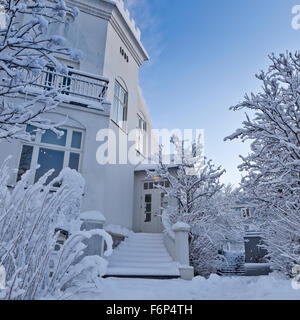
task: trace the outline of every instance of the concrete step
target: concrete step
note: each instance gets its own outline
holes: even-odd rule
[[[153,276],[159,277],[168,276],[176,277],[180,276],[178,269],[174,267],[175,268],[127,268],[113,268],[109,267],[107,271],[106,276],[142,276],[146,277]]]
[[[160,263],[164,263],[169,262],[169,263],[174,262],[170,256],[166,257],[165,256],[161,257],[144,256],[142,260],[146,263],[156,263],[156,264]],[[136,257],[122,257],[112,256],[107,259],[110,263],[114,263],[119,261],[124,262],[128,262],[130,263],[137,260]]]
[[[145,277],[164,278],[169,277],[174,278],[179,277],[179,271],[178,267],[169,254],[164,244],[163,234],[131,234],[127,239],[116,248],[111,256],[107,258],[108,262],[108,268],[106,276],[111,277],[111,276],[122,277]]]
[[[110,261],[109,266],[109,268],[149,268],[153,269],[160,268],[166,268],[170,267],[171,263],[169,262],[162,262],[158,263],[139,261],[130,261],[132,262],[125,261],[127,262],[121,261],[118,262],[114,261],[115,262]]]

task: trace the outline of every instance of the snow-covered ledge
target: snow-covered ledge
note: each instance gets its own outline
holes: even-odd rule
[[[172,226],[172,232],[166,232],[164,235],[164,242],[167,249],[169,253],[172,257],[179,265],[179,269],[181,278],[185,280],[192,280],[194,276],[194,269],[190,266],[189,255],[189,238],[190,226],[187,224],[182,222],[178,222]]]
[[[81,226],[81,230],[89,231],[92,230],[103,229],[103,227],[106,221],[106,219],[102,213],[98,211],[88,211],[80,214],[80,219],[82,222]],[[103,256],[104,252],[104,238],[97,235],[96,235],[86,241],[87,248],[85,250],[85,255],[88,256],[98,255]]]

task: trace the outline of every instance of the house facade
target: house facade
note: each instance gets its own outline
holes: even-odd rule
[[[59,93],[64,96],[64,101],[53,111],[45,116],[61,124],[59,128],[65,132],[60,139],[48,130],[43,135],[35,132],[35,139],[31,142],[15,140],[1,142],[0,163],[9,155],[13,156],[10,167],[19,169],[10,182],[12,188],[25,171],[30,169],[35,171],[35,181],[48,170],[54,168],[55,172],[51,178],[57,176],[62,168],[67,167],[78,170],[86,180],[86,187],[81,211],[98,210],[105,216],[108,224],[117,224],[137,232],[162,232],[162,226],[157,214],[163,199],[160,191],[154,190],[152,181],[148,181],[144,170],[137,171],[138,164],[150,157],[156,148],[151,143],[152,123],[139,86],[139,67],[150,58],[141,42],[141,34],[125,8],[122,0],[66,0],[67,5],[79,7],[80,15],[75,19],[69,15],[67,24],[50,31],[56,34],[61,34],[67,41],[69,46],[81,50],[83,56],[79,63],[56,56],[69,68],[68,76],[59,74],[54,69],[47,69],[37,82],[35,89],[42,90],[55,87],[59,88],[67,87]],[[111,129],[116,138],[116,164],[99,163],[97,153],[106,140],[98,130]],[[126,162],[128,150],[134,151],[138,160],[135,164]],[[27,125],[26,130],[34,132],[34,128]],[[30,94],[20,99],[31,99]],[[135,142],[131,139],[134,130]]]

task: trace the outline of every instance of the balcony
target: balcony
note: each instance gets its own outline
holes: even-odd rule
[[[80,105],[103,110],[102,104],[106,99],[109,80],[103,77],[73,69],[68,69],[68,74],[63,74],[56,72],[54,68],[49,67],[45,70],[43,70],[38,78],[33,78],[29,79],[31,89],[38,89],[38,93],[41,90],[49,90],[56,89],[58,92],[58,96],[65,102],[77,105]]]

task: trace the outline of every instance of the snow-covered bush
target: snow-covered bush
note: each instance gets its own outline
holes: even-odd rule
[[[150,177],[157,177],[168,180],[170,184],[168,188],[158,184],[157,187],[163,190],[167,197],[169,204],[164,210],[162,219],[165,230],[171,234],[171,226],[179,221],[185,222],[191,226],[190,237],[190,256],[191,262],[197,274],[207,276],[216,271],[218,267],[217,263],[218,251],[222,244],[232,236],[231,230],[235,228],[233,220],[229,222],[233,214],[231,210],[233,203],[230,203],[228,195],[222,191],[223,185],[218,181],[224,172],[220,167],[216,167],[209,161],[203,160],[202,147],[200,143],[195,146],[187,146],[183,148],[183,142],[179,141],[175,136],[172,140],[178,153],[182,150],[181,157],[182,158],[176,169],[171,169],[161,161],[155,171],[147,171]],[[229,224],[231,228],[227,228]]]
[[[300,264],[300,217],[299,213],[300,203],[300,102],[299,98],[300,88],[300,53],[296,52],[295,54],[288,53],[277,56],[273,54],[269,57],[271,62],[267,72],[262,72],[256,77],[261,81],[262,91],[256,94],[246,95],[244,101],[233,107],[233,111],[244,109],[250,111],[253,116],[247,116],[242,128],[225,139],[230,140],[239,138],[244,141],[251,140],[251,153],[245,157],[241,157],[243,161],[239,168],[246,173],[242,181],[242,186],[248,196],[256,205],[256,215],[260,215],[264,222],[261,227],[273,269],[281,271],[291,276],[293,266]]]
[[[66,46],[63,38],[58,35],[51,35],[49,31],[49,26],[53,25],[57,25],[65,23],[66,13],[75,16],[79,13],[76,8],[72,9],[68,8],[63,0],[54,0],[50,1],[36,0],[3,0],[0,2],[1,10],[1,15],[6,15],[2,19],[6,23],[1,23],[0,30],[0,78],[1,82],[0,93],[0,138],[15,138],[30,139],[30,134],[24,132],[24,124],[30,124],[39,129],[50,129],[58,133],[60,132],[55,129],[55,124],[40,115],[55,108],[59,102],[57,98],[57,90],[44,90],[44,92],[36,93],[34,97],[29,98],[30,85],[34,84],[41,75],[42,70],[49,67],[63,74],[67,74],[67,70],[65,66],[56,59],[54,55],[66,56],[75,59],[79,57],[74,51]],[[25,94],[28,99],[20,99],[21,96],[25,97]]]
[[[108,249],[106,255],[111,252],[112,239],[104,230],[97,230],[81,232],[78,218],[84,183],[79,173],[70,169],[64,169],[57,178],[47,185],[45,183],[53,171],[49,171],[34,185],[29,184],[30,179],[33,172],[28,170],[12,191],[8,189],[7,184],[10,174],[7,160],[0,169],[0,263],[6,270],[6,290],[0,290],[0,299],[64,299],[80,291],[99,287],[100,276],[105,273],[106,261],[102,258],[97,256],[81,258],[85,246],[82,241],[96,234],[102,236],[106,240]],[[59,225],[69,232],[69,237],[62,246],[59,239],[61,235],[57,228]]]

